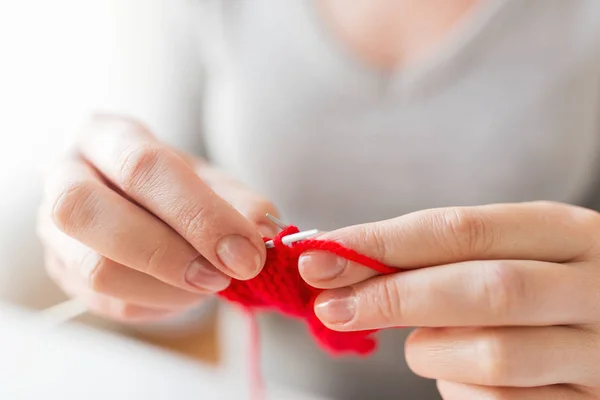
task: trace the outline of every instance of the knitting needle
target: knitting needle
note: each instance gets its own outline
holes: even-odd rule
[[[315,235],[319,232],[316,228],[312,230],[305,231],[285,236],[282,240],[284,244],[288,245],[298,241],[304,240],[310,237]],[[271,214],[267,212],[266,217],[282,230],[290,227],[282,221]],[[268,240],[265,244],[267,248],[273,248],[274,244],[273,240]]]
[[[48,308],[42,312],[44,318],[50,325],[58,325],[64,322],[66,322],[83,314],[87,311],[86,306],[76,299],[72,299]],[[319,233],[319,229],[313,229],[285,236],[282,240],[283,244],[288,245],[311,237]],[[268,213],[267,217],[276,225],[282,229],[287,228],[287,225],[280,220]],[[266,248],[273,248],[274,244],[273,240],[270,240],[265,243]]]
[[[85,305],[76,299],[72,299],[50,307],[42,311],[43,319],[51,326],[56,326],[73,319],[87,312]],[[283,244],[288,245],[311,237],[319,233],[318,228],[284,236],[282,240]],[[273,239],[265,243],[266,248],[273,248],[274,244]]]
[[[42,311],[43,318],[49,326],[56,326],[73,319],[87,312],[85,305],[76,299],[72,299],[50,307]],[[318,228],[284,236],[282,240],[283,244],[288,245],[311,237],[319,233]],[[266,248],[273,248],[274,244],[273,239],[265,243]]]
[[[309,238],[319,233],[319,229],[313,229],[311,230],[304,231],[293,234],[288,235],[282,238],[282,244],[289,245],[298,241],[304,240]],[[265,243],[266,248],[273,248],[275,245],[273,241],[274,240],[270,240]]]
[[[268,219],[281,229],[283,230],[287,228],[290,225],[285,224],[284,222],[272,215],[268,213],[267,212],[266,216]]]

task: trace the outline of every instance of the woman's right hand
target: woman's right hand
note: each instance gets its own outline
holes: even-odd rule
[[[113,319],[129,322],[153,321],[180,313],[202,301],[210,294],[226,288],[232,278],[248,279],[257,275],[265,262],[266,252],[261,235],[272,235],[264,218],[267,212],[276,214],[274,207],[260,196],[253,194],[238,183],[187,155],[179,153],[158,141],[141,124],[122,118],[106,116],[94,118],[85,130],[74,154],[49,171],[44,198],[38,220],[38,232],[45,246],[46,266],[50,275],[66,293],[85,302],[91,312]]]

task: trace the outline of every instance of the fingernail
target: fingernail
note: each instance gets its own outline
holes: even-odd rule
[[[247,279],[255,276],[261,266],[261,257],[257,248],[245,237],[237,235],[232,235],[222,238],[217,244],[216,252],[220,260],[233,274],[237,275],[243,279]]]
[[[301,256],[299,260],[299,266],[305,279],[318,282],[331,280],[340,276],[345,269],[348,263],[346,259],[342,258],[330,253],[322,252],[314,252],[312,253],[306,253]]]
[[[352,288],[344,288],[338,290],[327,292],[315,307],[315,313],[320,320],[326,324],[334,325],[345,324],[351,321],[355,317],[357,306],[357,299]]]
[[[218,292],[225,289],[230,283],[231,279],[219,271],[213,266],[209,264],[207,260],[195,259],[188,267],[185,276],[185,280],[191,285],[201,290],[205,291]]]
[[[275,229],[271,226],[264,224],[258,224],[258,229],[262,236],[269,239],[273,238],[277,233]]]

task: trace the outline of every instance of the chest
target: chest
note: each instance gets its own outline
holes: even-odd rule
[[[390,70],[415,61],[433,52],[456,29],[473,13],[479,12],[477,7],[483,0],[436,0],[424,2],[417,0],[390,1],[384,0],[361,0],[349,2],[342,0],[318,0],[313,2],[317,16],[323,24],[324,29],[349,52],[364,63],[383,70]]]
[[[313,9],[299,6],[304,2],[288,2],[285,7],[261,7],[258,1],[251,12],[237,9],[235,41],[225,41],[213,55],[206,104],[206,141],[211,159],[272,199],[292,220],[323,227],[386,218],[422,208],[539,199],[577,202],[588,193],[597,171],[600,60],[594,50],[599,42],[597,33],[583,34],[571,10],[538,8],[535,18],[522,19],[523,9],[505,9],[468,25],[440,50],[413,68],[402,68],[390,74],[368,66],[352,56],[319,26]]]

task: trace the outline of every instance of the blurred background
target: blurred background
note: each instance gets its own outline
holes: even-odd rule
[[[67,299],[47,277],[42,266],[42,250],[35,234],[35,217],[41,192],[44,167],[67,149],[92,111],[110,111],[128,114],[141,118],[158,133],[181,128],[172,125],[178,118],[153,104],[157,92],[169,97],[175,93],[179,78],[165,73],[169,66],[161,55],[170,48],[165,42],[163,29],[168,29],[166,21],[176,13],[179,0],[84,0],[28,0],[12,1],[2,0],[0,4],[0,271],[0,301],[34,310],[42,310]],[[131,333],[146,340],[212,361],[215,354],[212,332],[195,332],[193,337],[173,340],[136,333]],[[119,330],[123,329],[86,315],[81,321],[104,329]],[[210,339],[198,340],[197,334],[210,335]],[[156,76],[167,76],[168,81],[157,79]]]
[[[43,188],[43,174],[46,167],[69,148],[93,112],[106,112],[130,116],[142,121],[162,140],[190,150],[199,145],[200,111],[194,108],[198,104],[192,96],[197,82],[178,68],[184,66],[200,76],[192,59],[180,59],[187,54],[173,47],[190,45],[175,39],[186,37],[188,16],[195,22],[194,28],[206,25],[207,20],[198,21],[198,15],[185,14],[193,0],[0,0],[0,322],[0,329],[5,324],[6,328],[0,330],[0,393],[2,400],[3,372],[12,372],[13,360],[21,361],[24,356],[11,348],[14,338],[2,339],[4,331],[10,331],[11,323],[2,320],[2,304],[13,305],[36,313],[67,300],[61,290],[48,278],[43,266],[43,252],[36,234],[36,214]],[[442,204],[484,203],[491,199],[540,197],[564,200],[567,195],[578,199],[580,192],[585,192],[586,180],[593,174],[584,172],[596,159],[595,149],[597,123],[588,115],[595,115],[597,108],[597,92],[587,79],[598,79],[597,73],[577,74],[579,68],[597,67],[587,60],[595,54],[588,39],[582,40],[583,45],[569,48],[569,39],[577,43],[586,32],[595,34],[593,22],[580,28],[579,24],[553,46],[542,45],[547,39],[547,32],[561,33],[544,23],[559,19],[561,7],[548,7],[541,16],[537,24],[528,25],[527,19],[521,24],[529,29],[500,29],[500,24],[494,25],[487,40],[498,34],[498,47],[478,59],[471,51],[477,51],[477,45],[465,53],[466,61],[477,58],[482,64],[472,64],[481,67],[467,83],[454,85],[458,101],[454,101],[450,91],[438,97],[439,103],[431,101],[433,105],[460,105],[455,108],[440,107],[442,119],[430,118],[428,103],[435,95],[427,94],[428,90],[435,92],[435,79],[430,89],[425,84],[421,100],[416,89],[416,109],[426,113],[420,114],[408,106],[406,126],[416,137],[443,138],[430,148],[425,139],[412,142],[409,135],[399,143],[406,143],[408,149],[415,149],[415,156],[404,164],[416,168],[430,164],[416,151],[428,151],[424,154],[441,159],[433,168],[422,175],[430,184],[421,191],[409,191],[411,199],[397,209],[407,211],[416,206],[428,208]],[[92,328],[133,338],[136,344],[151,344],[142,348],[146,350],[167,349],[170,355],[184,355],[173,359],[189,361],[195,367],[201,365],[196,361],[230,370],[233,375],[246,376],[246,362],[243,351],[248,346],[239,330],[229,327],[220,331],[231,334],[218,342],[217,326],[227,318],[217,319],[216,308],[202,308],[210,317],[185,319],[159,326],[127,327],[85,314],[76,320]],[[274,356],[264,364],[271,364],[278,375],[293,378],[299,382],[303,379],[316,387],[330,378],[328,374],[320,374],[334,364],[325,363],[317,365],[322,358],[313,358],[311,353],[312,339],[297,335],[276,320],[269,331],[276,332],[263,341],[271,346],[271,350],[263,352]],[[452,55],[470,42],[465,38],[479,22],[473,25],[467,25],[465,37],[458,35],[443,48],[439,58],[435,57],[423,64],[425,73],[416,68],[412,77],[410,68],[406,69],[409,73],[397,81],[390,79],[387,83],[394,89],[411,88],[411,79],[415,82],[427,76],[428,70],[435,71],[432,66],[439,65],[451,69],[450,78],[475,71],[472,65],[460,72],[460,63],[454,65]],[[376,376],[377,383],[384,381],[382,370],[389,374],[386,358],[381,362],[375,358],[373,364],[353,365],[332,372],[331,383],[323,383],[323,387],[337,386],[336,376],[343,385],[366,371]],[[353,217],[358,206],[332,204],[325,194],[318,193],[308,199],[314,199],[310,207],[317,221],[325,221],[333,209],[340,208],[340,220],[346,221],[345,212]],[[54,362],[58,359],[85,374],[87,370],[78,364],[77,345],[67,340],[67,347],[72,350],[73,362],[62,360],[62,353],[57,351],[48,361],[35,363],[38,375],[50,380],[45,374],[48,369],[60,370],[61,364]],[[100,340],[89,345],[95,352],[82,351],[87,359],[91,370],[119,374],[127,378],[127,374],[113,371],[109,367],[96,364],[96,356],[106,349]],[[349,119],[338,124],[334,117],[331,121],[325,119],[323,126],[343,132],[354,124],[359,131],[372,121],[368,113],[365,118]],[[357,191],[354,180],[369,182],[376,173],[369,174],[358,161],[360,175],[344,172],[350,195]],[[331,86],[335,89],[325,103],[335,106],[338,99],[344,99],[345,91],[337,89],[356,75],[350,73]],[[311,86],[309,91],[300,90],[297,100],[301,106],[309,102],[302,96],[311,95],[312,91],[330,71],[325,67],[323,75],[319,75],[315,85],[303,85],[301,78],[297,84],[302,88]],[[170,365],[160,364],[163,360],[155,359],[151,375],[160,377],[155,383],[165,382],[164,387],[178,384],[159,375]],[[528,34],[524,43],[535,43],[539,52],[530,56],[524,53],[531,48],[517,46],[514,54],[508,49],[520,41],[522,32]],[[446,129],[440,129],[443,135],[437,135],[435,131],[447,121],[454,122],[453,115],[468,112],[474,115]],[[478,174],[470,175],[472,170],[468,163],[482,160],[493,167]],[[376,88],[388,78],[386,74],[373,73],[364,84],[373,83]],[[362,209],[373,209],[373,214],[365,212],[360,218],[379,219],[367,217],[386,213],[383,207],[373,207],[360,203]],[[289,134],[320,125],[319,115],[326,113],[316,113],[316,117],[298,130],[290,129]],[[134,354],[129,360],[133,364],[122,364],[132,369],[146,361]],[[28,377],[34,372],[24,367],[26,386],[35,387],[36,380]],[[288,371],[301,370],[301,363],[310,365],[304,378]],[[507,56],[523,57],[525,61],[507,64],[501,64]],[[418,178],[408,182],[406,188],[419,188],[424,179]],[[466,127],[467,134],[455,144],[453,134]],[[505,79],[515,87],[487,80],[487,72],[494,79]],[[525,177],[535,177],[531,182],[512,178],[521,172],[521,168]],[[363,83],[359,82],[348,93],[362,93]],[[405,382],[390,375],[390,387]],[[321,52],[326,46],[316,52],[314,64],[319,66]],[[409,100],[413,93],[408,89],[399,101]],[[195,370],[188,381],[197,383],[200,379]],[[480,135],[473,142],[473,146],[462,146],[470,142],[469,135]],[[531,2],[531,11],[537,11],[542,2]],[[390,146],[389,160],[396,159],[395,148]],[[574,18],[585,7],[581,4],[569,18]],[[348,110],[353,110],[362,103],[350,101]],[[384,126],[393,119],[372,119]],[[518,17],[508,13],[502,16],[509,22]],[[310,185],[298,185],[300,189],[310,193]],[[279,368],[281,358],[289,360],[287,366]],[[390,197],[389,209],[394,210],[398,207]],[[379,354],[396,358],[395,353],[386,351]],[[453,147],[446,148],[449,142],[462,152],[452,152]],[[323,145],[323,153],[313,153],[329,155],[330,149]],[[327,199],[322,203],[331,207],[319,207],[320,197]],[[283,109],[295,107],[295,103],[291,100]],[[297,340],[297,346],[289,346],[289,340]],[[487,184],[479,186],[472,176]],[[201,44],[191,36],[190,40],[201,48]],[[13,359],[10,351],[2,351],[2,345],[13,351]],[[402,379],[412,379],[407,370]],[[492,183],[486,174],[497,180],[499,184]],[[306,114],[311,116],[312,106],[306,108]],[[148,380],[147,375],[142,373],[140,381]],[[228,107],[214,107],[212,113]],[[507,68],[495,78],[494,74],[503,68]],[[226,120],[210,114],[215,121]],[[595,9],[594,2],[589,2],[589,9]],[[454,177],[445,178],[451,169]],[[374,202],[386,207],[386,201]],[[515,162],[508,158],[504,155],[515,156]],[[279,164],[265,157],[273,166]],[[313,42],[305,42],[305,47],[309,48]],[[552,64],[546,59],[562,61]],[[532,71],[539,65],[543,65],[543,69]],[[228,364],[228,360],[233,360],[235,368]],[[394,369],[399,359],[393,358]],[[229,115],[219,115],[237,121]],[[370,194],[369,185],[363,191]],[[292,398],[288,395],[273,398]],[[364,63],[357,71],[363,72]],[[463,152],[468,152],[469,157],[463,157]],[[317,34],[312,40],[321,40]],[[57,377],[56,381],[59,385],[63,382]],[[295,70],[285,72],[291,76]],[[227,381],[226,386],[236,386]],[[302,352],[307,349],[305,360]],[[179,106],[164,108],[170,104]],[[527,145],[521,149],[521,141]],[[265,105],[271,97],[266,96]],[[338,194],[343,193],[343,184]],[[441,195],[437,199],[432,193]],[[278,352],[286,356],[280,358]],[[548,4],[561,4],[555,1]],[[191,319],[198,323],[190,324]],[[309,73],[306,79],[312,79]],[[370,166],[375,163],[363,163]],[[22,367],[27,363],[18,363]],[[567,138],[565,134],[574,135]],[[388,173],[396,172],[388,169]]]

